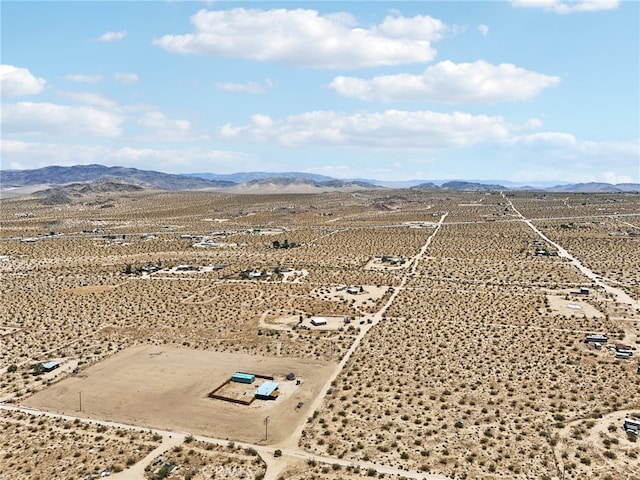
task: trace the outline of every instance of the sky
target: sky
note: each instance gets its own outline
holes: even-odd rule
[[[175,173],[308,172],[339,178],[359,178],[391,181],[452,179],[533,182],[577,182],[640,183],[640,2],[611,0],[415,1],[230,2],[144,1],[136,2],[0,1],[1,28],[1,169],[30,169],[53,165],[106,164]]]

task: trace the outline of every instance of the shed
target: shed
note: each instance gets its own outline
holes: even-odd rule
[[[44,363],[43,362],[42,367],[44,372],[49,372],[57,368],[59,368],[60,364],[59,362],[55,361],[52,361]]]
[[[255,375],[253,374],[241,372],[237,372],[232,375],[231,381],[239,383],[252,384],[255,380]]]
[[[255,391],[255,397],[259,399],[268,400],[274,400],[278,397],[278,392],[277,392],[279,385],[277,382],[270,381],[266,381]]]
[[[605,335],[600,334],[597,334],[593,335],[588,335],[584,340],[585,343],[590,343],[597,342],[602,344],[606,344],[608,341],[608,337]]]
[[[311,324],[314,326],[322,326],[327,325],[327,321],[326,318],[322,317],[315,317],[311,319]]]
[[[625,418],[624,425],[624,430],[627,432],[635,433],[637,435],[640,431],[640,421],[635,419],[629,418]]]

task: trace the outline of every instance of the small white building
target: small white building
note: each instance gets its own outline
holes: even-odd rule
[[[327,325],[327,321],[326,318],[322,317],[313,317],[311,320],[311,324],[314,326],[323,326]]]

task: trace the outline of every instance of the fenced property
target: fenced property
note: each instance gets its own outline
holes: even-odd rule
[[[247,382],[235,380],[238,373],[236,373],[208,394],[208,397],[215,399],[242,405],[251,405],[256,398],[256,395],[252,392],[256,389],[252,386],[250,386],[252,382]],[[256,374],[246,374],[245,372],[241,378],[248,375],[252,376],[256,379],[263,379],[269,381],[273,381],[275,377]]]
[[[122,351],[83,370],[81,375],[69,376],[24,400],[22,405],[74,415],[79,413],[79,392],[82,392],[82,415],[153,428],[181,431],[241,441],[259,442],[264,437],[264,415],[280,419],[269,426],[269,441],[278,441],[285,438],[293,432],[323,385],[333,370],[333,363],[321,360],[285,357],[269,357],[197,350],[167,346],[139,345]],[[276,402],[254,401],[249,405],[228,401],[212,401],[208,395],[214,386],[226,384],[234,372],[256,372],[273,373],[276,381],[292,371],[306,380],[300,385],[290,382],[280,382],[281,394]],[[214,392],[214,395],[239,399],[246,402],[255,397],[257,387],[271,378],[266,375],[254,384],[234,383]],[[298,402],[305,402],[301,412],[295,408]],[[238,389],[234,395],[229,388]]]

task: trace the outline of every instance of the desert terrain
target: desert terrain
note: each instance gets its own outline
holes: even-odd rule
[[[128,480],[170,478],[353,479],[357,478],[476,479],[640,479],[638,437],[623,430],[624,418],[640,418],[640,195],[407,190],[245,195],[228,193],[140,191],[91,194],[60,205],[45,205],[38,197],[20,196],[0,199],[0,465],[0,478],[82,478],[106,476]],[[239,405],[208,397],[208,393],[239,371],[271,376],[280,384],[278,398]],[[609,337],[603,345],[583,342],[592,333]],[[616,359],[616,345],[630,347],[631,358]],[[250,396],[253,387],[233,394]],[[41,372],[50,361],[58,367]]]

